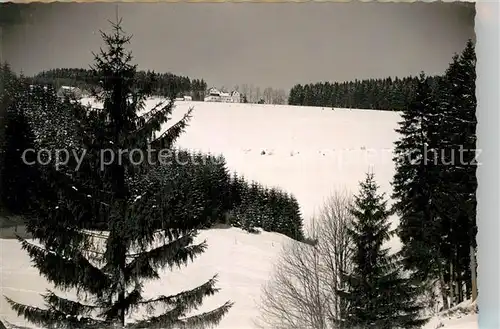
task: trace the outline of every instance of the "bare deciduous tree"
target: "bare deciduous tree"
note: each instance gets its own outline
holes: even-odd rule
[[[266,104],[273,104],[273,89],[270,87],[268,87],[264,89],[263,94],[263,98]]]
[[[248,96],[249,92],[249,88],[247,84],[243,84],[241,88],[241,92],[242,94],[247,96],[248,98],[249,94]]]
[[[275,104],[285,104],[287,100],[286,92],[282,89],[277,89],[279,90],[275,90],[274,93],[272,103]]]
[[[248,102],[253,103],[258,103],[262,98],[266,104],[286,104],[288,98],[286,92],[282,89],[275,89],[271,87],[267,87],[261,92],[260,88],[256,87],[252,84],[243,84],[240,86],[235,86],[234,90],[237,90],[247,97]]]
[[[256,323],[260,328],[285,329],[329,329],[338,328],[338,321],[341,317],[345,307],[336,292],[344,287],[340,275],[341,271],[350,271],[350,240],[347,231],[352,222],[353,218],[349,210],[352,203],[351,195],[346,192],[337,192],[328,198],[321,209],[318,216],[314,216],[310,226],[309,233],[315,243],[312,245],[295,241],[285,246],[273,272],[271,279],[263,288],[263,295],[261,305],[261,314]]]

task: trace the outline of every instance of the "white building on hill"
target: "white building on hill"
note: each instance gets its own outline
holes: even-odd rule
[[[231,98],[233,103],[240,103],[241,101],[241,94],[236,90],[235,90],[231,92]]]
[[[229,93],[223,92],[222,91],[220,95],[221,99],[221,102],[223,102],[227,103],[232,102],[231,94]]]
[[[233,91],[229,93],[225,92],[222,92],[215,88],[210,88],[207,93],[207,95],[204,99],[205,102],[216,102],[235,103],[239,103],[241,97],[239,92],[237,91]]]
[[[221,101],[220,92],[218,89],[214,88],[210,88],[207,93],[207,95],[204,99],[205,102],[219,102]]]

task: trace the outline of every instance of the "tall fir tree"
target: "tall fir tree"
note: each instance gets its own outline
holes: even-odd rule
[[[477,165],[475,161],[476,153],[476,105],[475,86],[476,74],[475,69],[476,59],[473,41],[469,40],[461,54],[454,57],[440,86],[441,93],[438,108],[443,117],[439,133],[439,138],[443,152],[441,162],[441,172],[442,192],[439,199],[441,209],[447,209],[442,215],[444,223],[444,233],[446,237],[443,242],[450,265],[449,282],[452,295],[452,303],[457,304],[464,300],[464,296],[470,299],[472,287],[471,269],[469,265],[476,246],[476,213]],[[463,295],[462,288],[466,284],[467,292]]]
[[[476,123],[475,112],[476,105],[475,90],[475,56],[473,43],[469,41],[461,55],[455,55],[443,79],[431,80],[422,76],[416,87],[415,99],[403,113],[403,120],[398,131],[402,135],[396,145],[396,174],[393,181],[395,203],[394,208],[401,217],[399,235],[402,240],[406,263],[414,272],[419,279],[439,280],[444,309],[449,307],[449,302],[456,304],[471,296],[475,290],[473,278],[475,251],[475,235],[477,230],[475,220],[476,199],[475,194],[477,183],[475,171],[477,166],[474,162],[476,137],[475,130]],[[413,164],[407,156],[410,152],[417,156]]]
[[[352,260],[353,266],[351,272],[342,275],[348,289],[338,291],[340,298],[348,306],[346,312],[343,316],[343,328],[367,329],[372,328],[388,329],[403,328],[418,328],[426,323],[426,319],[420,318],[421,305],[417,302],[418,294],[418,288],[414,287],[409,279],[405,278],[396,256],[390,254],[388,248],[384,248],[383,244],[389,240],[392,234],[388,218],[391,213],[387,208],[383,195],[378,195],[377,187],[373,174],[367,174],[366,179],[360,183],[360,192],[355,198],[351,212],[354,217],[352,228],[347,229],[352,241]]]
[[[300,206],[295,196],[290,194],[289,199],[289,222],[290,220],[289,228],[290,236],[299,241],[303,241],[304,238],[302,218],[300,210]]]
[[[169,165],[152,164],[130,156],[123,156],[124,151],[146,154],[150,148],[172,150],[174,142],[187,125],[192,110],[157,138],[153,136],[168,119],[173,109],[173,101],[159,105],[144,114],[145,97],[137,87],[136,66],[131,64],[132,55],[124,48],[131,38],[125,35],[119,21],[113,25],[113,34],[101,33],[107,48],[95,56],[94,74],[100,81],[100,94],[93,95],[103,104],[103,109],[93,109],[76,104],[70,108],[79,124],[75,150],[85,152],[80,162],[74,156],[66,166],[48,171],[54,198],[38,198],[36,210],[28,216],[27,230],[39,244],[18,238],[40,273],[58,289],[76,291],[76,298],[63,298],[50,290],[43,296],[48,308],[24,305],[7,298],[13,309],[32,323],[46,327],[75,328],[206,328],[217,324],[233,305],[229,302],[211,311],[193,315],[202,304],[204,297],[217,293],[215,276],[198,287],[169,296],[143,297],[143,287],[146,280],[159,279],[159,269],[184,266],[207,248],[206,243],[193,244],[198,228],[203,224],[199,208],[200,196],[163,175],[164,171],[171,172]],[[103,233],[85,230],[85,223],[105,222],[107,231]],[[127,322],[135,310],[146,310],[142,318]],[[113,158],[123,154],[121,159]]]
[[[402,243],[402,253],[404,257],[406,268],[412,271],[415,278],[421,281],[439,278],[443,289],[445,288],[443,279],[445,264],[442,247],[442,241],[444,236],[441,213],[438,203],[438,195],[442,192],[440,174],[442,168],[439,163],[440,147],[440,141],[438,137],[442,115],[437,112],[437,99],[431,87],[429,79],[422,73],[417,84],[415,97],[412,103],[402,113],[402,119],[397,130],[401,138],[395,142],[395,159],[396,172],[393,182],[393,210],[400,216],[400,223],[398,229],[398,235]],[[445,297],[442,301],[447,304]]]

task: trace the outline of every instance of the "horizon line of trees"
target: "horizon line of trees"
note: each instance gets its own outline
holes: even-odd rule
[[[152,70],[141,70],[136,73],[137,84],[146,94],[153,96],[179,97],[186,96],[191,96],[194,101],[203,101],[209,87],[204,79],[191,79],[186,76],[179,76],[172,73],[158,73]],[[58,90],[62,86],[68,86],[77,87],[82,90],[87,94],[91,93],[90,90],[99,86],[99,82],[92,74],[92,70],[81,68],[56,68],[42,71],[31,77],[25,77],[26,81],[39,85],[49,85]],[[232,89],[241,92],[241,103],[269,104],[278,104],[283,105],[287,103],[288,97],[285,90],[269,87],[262,89],[251,84],[237,85]],[[225,92],[230,91],[224,86],[219,89]]]
[[[203,79],[192,79],[186,76],[179,76],[172,73],[158,73],[152,70],[142,70],[136,72],[135,78],[136,80],[136,87],[140,88],[146,94],[153,96],[180,97],[180,96],[189,95],[196,101],[203,101],[207,87],[207,82]],[[77,87],[88,92],[94,88],[99,87],[99,81],[100,77],[95,75],[93,70],[80,68],[57,68],[40,72],[32,77],[26,77],[33,84],[46,85],[50,85],[57,89],[62,86],[68,86]]]
[[[410,76],[402,78],[367,79],[341,82],[321,82],[302,85],[298,84],[290,89],[288,101],[289,105],[322,107],[339,108],[349,108],[370,109],[392,111],[402,111],[408,107],[414,100],[419,77]],[[433,88],[437,88],[443,76],[430,76],[429,83]]]

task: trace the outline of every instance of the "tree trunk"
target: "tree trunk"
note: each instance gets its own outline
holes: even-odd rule
[[[439,277],[440,289],[442,298],[443,306],[443,310],[448,310],[449,308],[448,298],[447,297],[446,286],[444,278],[444,275],[441,264],[440,266],[439,264]]]
[[[454,272],[453,263],[454,262],[450,261],[450,270],[449,287],[450,305],[450,307],[453,307],[455,304],[455,296],[454,291],[455,293],[454,280]]]
[[[468,278],[465,282],[465,294],[464,298],[466,299],[470,299],[472,296],[472,279],[468,280]]]
[[[470,250],[470,264],[472,287],[472,301],[476,301],[478,292],[477,290],[477,286],[476,267],[476,257],[474,248],[471,245]]]

